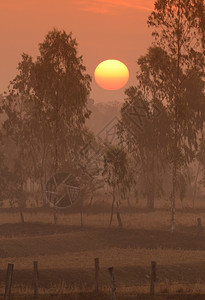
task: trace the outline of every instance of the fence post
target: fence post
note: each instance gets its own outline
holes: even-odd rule
[[[151,263],[151,270],[150,285],[150,295],[153,296],[155,291],[154,288],[155,288],[156,276],[156,263],[157,262],[153,261]]]
[[[97,293],[99,290],[99,258],[95,258],[95,292]]]
[[[37,299],[39,296],[39,292],[38,288],[39,276],[38,265],[38,261],[34,261],[33,263],[34,269],[34,295]]]
[[[11,291],[12,284],[12,280],[13,274],[14,264],[8,264],[6,278],[5,292],[5,296],[4,298],[5,300],[10,299]]]
[[[112,298],[110,299],[115,300],[116,300],[116,287],[114,275],[114,269],[115,268],[112,267],[108,268],[108,269],[111,279],[111,284],[112,294]]]

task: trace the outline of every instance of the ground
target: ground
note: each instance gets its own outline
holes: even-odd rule
[[[177,210],[177,225],[175,234],[170,234],[170,211],[165,209],[158,209],[152,212],[136,209],[122,210],[123,229],[118,229],[116,218],[112,227],[108,229],[109,217],[109,211],[84,211],[83,227],[80,226],[80,215],[75,212],[58,214],[58,224],[54,226],[52,211],[40,210],[36,213],[27,209],[25,213],[25,224],[20,224],[18,211],[4,210],[0,213],[0,254],[1,258],[0,271],[0,293],[4,294],[4,288],[7,264],[14,263],[14,269],[12,294],[22,296],[18,299],[28,299],[28,294],[32,294],[33,286],[33,261],[37,259],[39,267],[39,291],[42,299],[110,299],[110,280],[108,268],[113,266],[115,275],[117,299],[137,299],[149,299],[150,271],[151,261],[156,261],[157,265],[156,297],[153,299],[204,299],[205,295],[205,237],[198,236],[196,226],[198,217],[202,218],[202,225],[205,218],[205,209],[191,210]],[[97,256],[100,261],[100,275],[99,280],[100,292],[97,296],[94,292],[94,260]]]

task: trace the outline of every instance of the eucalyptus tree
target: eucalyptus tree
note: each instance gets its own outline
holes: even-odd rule
[[[130,87],[126,92],[127,97],[121,109],[121,120],[118,127],[118,133],[121,139],[128,145],[129,153],[133,160],[135,171],[133,175],[136,181],[135,185],[139,192],[147,197],[147,208],[150,210],[154,209],[155,197],[157,196],[161,196],[163,192],[162,181],[164,175],[167,171],[168,167],[168,143],[170,136],[170,120],[167,114],[166,107],[156,98],[147,99],[143,90],[139,87]],[[141,66],[141,68],[145,67],[144,62]],[[155,96],[150,94],[153,91],[149,90],[150,96]],[[148,59],[150,54],[148,54],[146,58]],[[129,145],[131,146],[129,150]]]
[[[110,219],[109,226],[111,226],[113,218],[114,210],[116,204],[117,206],[117,216],[119,227],[122,227],[121,217],[119,211],[119,206],[122,199],[126,197],[126,195],[130,188],[132,179],[129,175],[129,166],[127,154],[125,150],[118,145],[108,145],[110,146],[105,148],[104,157],[104,166],[102,174],[104,177],[105,181],[111,189],[112,199],[111,214]],[[118,194],[118,200],[116,198]]]
[[[205,6],[203,0],[166,0],[156,0],[155,7],[148,20],[148,25],[153,28],[154,46],[158,47],[165,53],[165,57],[167,56],[170,63],[166,65],[164,70],[161,69],[160,64],[157,64],[156,69],[158,73],[157,80],[154,81],[154,76],[150,78],[161,94],[166,102],[172,124],[172,149],[171,153],[173,169],[172,172],[172,220],[171,231],[175,231],[175,204],[177,180],[177,173],[180,166],[183,163],[182,156],[186,164],[193,156],[193,151],[197,146],[197,134],[198,130],[202,130],[204,109],[203,104],[201,101],[202,95],[202,90],[197,87],[193,89],[193,82],[197,83],[204,79],[205,61]],[[193,94],[197,88],[197,95]]]
[[[74,146],[78,140],[77,136],[90,113],[86,106],[90,89],[90,85],[91,79],[89,75],[85,73],[86,69],[83,63],[82,56],[77,56],[77,41],[72,37],[72,33],[66,35],[65,31],[61,32],[54,29],[46,35],[44,42],[40,44],[39,48],[40,54],[34,64],[32,72],[33,86],[36,95],[39,100],[43,102],[48,121],[50,124],[50,128],[53,138],[53,152],[55,159],[55,163],[54,167],[57,171],[60,161],[59,162],[60,157],[65,156],[65,149],[74,148]]]
[[[7,119],[4,123],[4,127],[8,135],[14,142],[18,150],[18,156],[22,165],[28,165],[27,172],[30,172],[34,179],[41,178],[41,183],[42,189],[49,175],[61,170],[65,171],[73,163],[74,159],[78,152],[78,147],[84,143],[89,135],[84,125],[86,120],[89,116],[90,112],[87,108],[87,102],[90,90],[91,77],[86,72],[82,56],[78,55],[77,43],[72,34],[55,29],[47,33],[43,42],[39,44],[39,55],[35,60],[29,55],[24,53],[21,60],[18,65],[18,75],[11,81],[8,94],[2,106],[7,115]]]

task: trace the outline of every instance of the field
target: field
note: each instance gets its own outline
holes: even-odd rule
[[[110,280],[108,268],[114,266],[117,299],[137,299],[149,299],[150,271],[151,261],[157,261],[157,278],[155,290],[156,294],[155,299],[204,299],[205,291],[205,237],[198,236],[196,226],[198,217],[205,221],[205,211],[203,207],[194,210],[188,209],[178,209],[176,217],[177,225],[175,234],[170,234],[170,211],[164,208],[158,209],[150,213],[141,208],[124,208],[121,213],[123,224],[123,229],[118,229],[115,216],[112,227],[108,229],[109,217],[109,210],[105,207],[92,209],[86,208],[83,215],[83,226],[80,225],[80,214],[73,211],[69,213],[58,213],[58,225],[53,224],[52,210],[31,210],[27,209],[24,213],[25,217],[25,224],[20,223],[19,213],[14,210],[2,209],[0,216],[0,254],[1,258],[0,271],[0,295],[4,293],[6,270],[8,263],[14,263],[14,271],[12,293],[16,295],[11,299],[28,299],[28,295],[33,293],[33,261],[37,260],[39,265],[39,291],[42,299],[111,299]],[[94,260],[97,256],[100,260],[99,295],[94,294]]]

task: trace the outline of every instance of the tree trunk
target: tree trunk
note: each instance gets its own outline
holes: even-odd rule
[[[21,223],[24,224],[25,222],[23,213],[22,209],[20,209],[20,213]]]
[[[195,206],[195,202],[197,189],[197,185],[200,169],[200,162],[198,165],[196,177],[195,178],[194,189],[193,198],[192,200],[193,206],[192,206],[194,210]]]
[[[178,150],[178,106],[179,90],[179,86],[180,82],[179,81],[181,54],[181,47],[180,43],[181,39],[180,34],[180,24],[181,20],[180,15],[180,0],[179,0],[178,5],[178,23],[177,28],[178,26],[177,41],[177,75],[176,82],[177,80],[176,90],[176,94],[174,100],[174,149],[173,168],[172,183],[173,187],[172,194],[172,199],[171,220],[171,233],[174,233],[175,229],[175,224],[176,204],[176,192],[177,176],[178,162],[177,158]]]
[[[117,211],[117,218],[118,222],[118,226],[121,230],[123,227],[122,221],[121,218],[120,213],[121,212]]]
[[[151,159],[151,164],[149,168],[150,168],[149,173],[147,180],[148,189],[147,196],[147,209],[150,210],[154,210],[155,194],[155,152],[153,151],[152,155],[150,159]]]
[[[80,215],[81,229],[83,226],[83,211],[81,206]]]
[[[109,227],[111,226],[113,218],[114,211],[115,199],[115,187],[113,187],[113,194],[112,192],[113,196],[113,199],[111,209],[111,214],[110,218]]]
[[[93,202],[93,191],[91,194],[90,200],[88,206],[92,206]]]

